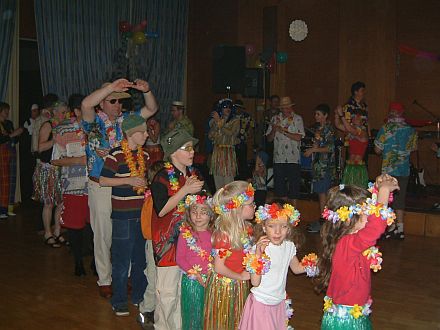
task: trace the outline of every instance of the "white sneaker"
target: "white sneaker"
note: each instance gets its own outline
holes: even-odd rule
[[[6,214],[0,214],[0,219],[7,219],[8,217],[8,215]]]
[[[12,212],[8,212],[8,214],[6,215],[11,216],[16,216],[16,214]]]

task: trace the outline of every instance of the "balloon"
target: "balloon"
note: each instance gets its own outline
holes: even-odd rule
[[[131,26],[129,22],[125,21],[120,21],[119,24],[119,31],[123,33],[125,32],[129,32],[131,28]]]
[[[147,20],[142,20],[140,24],[140,25],[144,28],[144,30],[147,25]]]
[[[134,26],[133,25],[132,32],[139,32],[143,31],[144,28],[143,28],[141,24],[138,24]]]
[[[247,56],[252,56],[255,52],[255,46],[252,44],[246,44],[245,47],[245,51]]]
[[[286,63],[288,58],[288,56],[286,52],[278,52],[276,58],[278,63]]]
[[[150,32],[145,32],[145,36],[149,38],[158,38],[159,36],[160,35],[156,32],[154,32],[148,31]]]
[[[140,31],[133,33],[133,42],[138,45],[146,42],[146,38],[144,33]]]
[[[129,31],[127,32],[123,32],[123,35],[122,33],[123,38],[128,39],[132,38],[133,37],[133,33]]]

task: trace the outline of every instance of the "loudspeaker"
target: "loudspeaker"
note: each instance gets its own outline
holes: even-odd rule
[[[249,98],[264,98],[264,87],[263,83],[264,75],[264,69],[258,68],[246,68],[245,75],[245,81],[244,90],[242,96]],[[270,93],[270,73],[266,71],[266,97],[269,97]]]
[[[244,87],[245,65],[246,60],[245,57],[245,47],[227,46],[218,46],[213,49],[213,73],[212,88],[214,93],[242,93]]]

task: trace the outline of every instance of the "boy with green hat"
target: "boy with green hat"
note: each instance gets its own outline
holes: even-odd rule
[[[131,265],[131,275],[132,289],[131,300],[134,305],[138,305],[143,299],[143,295],[147,285],[147,281],[144,272],[146,267],[145,244],[141,229],[141,210],[143,205],[146,186],[146,179],[148,155],[144,150],[143,146],[148,136],[145,119],[138,115],[134,114],[126,117],[122,123],[122,129],[124,136],[120,146],[112,149],[106,157],[99,181],[100,185],[112,187],[112,246],[111,250],[112,266],[112,279],[113,295],[111,299],[111,303],[116,316],[124,316],[129,315],[128,307],[127,286],[128,273]]]
[[[153,201],[152,224],[152,237],[155,259],[157,267],[155,329],[181,329],[180,298],[180,292],[181,272],[176,263],[176,252],[177,240],[184,210],[183,202],[187,194],[196,194],[204,189],[204,182],[198,170],[192,167],[194,155],[194,147],[199,141],[192,137],[185,129],[174,129],[161,139],[161,143],[164,153],[165,164],[163,169],[157,173],[151,184],[151,190]]]

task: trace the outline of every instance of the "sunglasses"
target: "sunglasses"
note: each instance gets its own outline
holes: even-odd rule
[[[183,146],[178,149],[181,150],[189,152],[194,151],[194,147],[191,145],[186,145],[188,146]]]
[[[112,99],[110,100],[105,100],[108,102],[113,105],[114,104],[117,102],[120,104],[122,104],[122,99]]]

